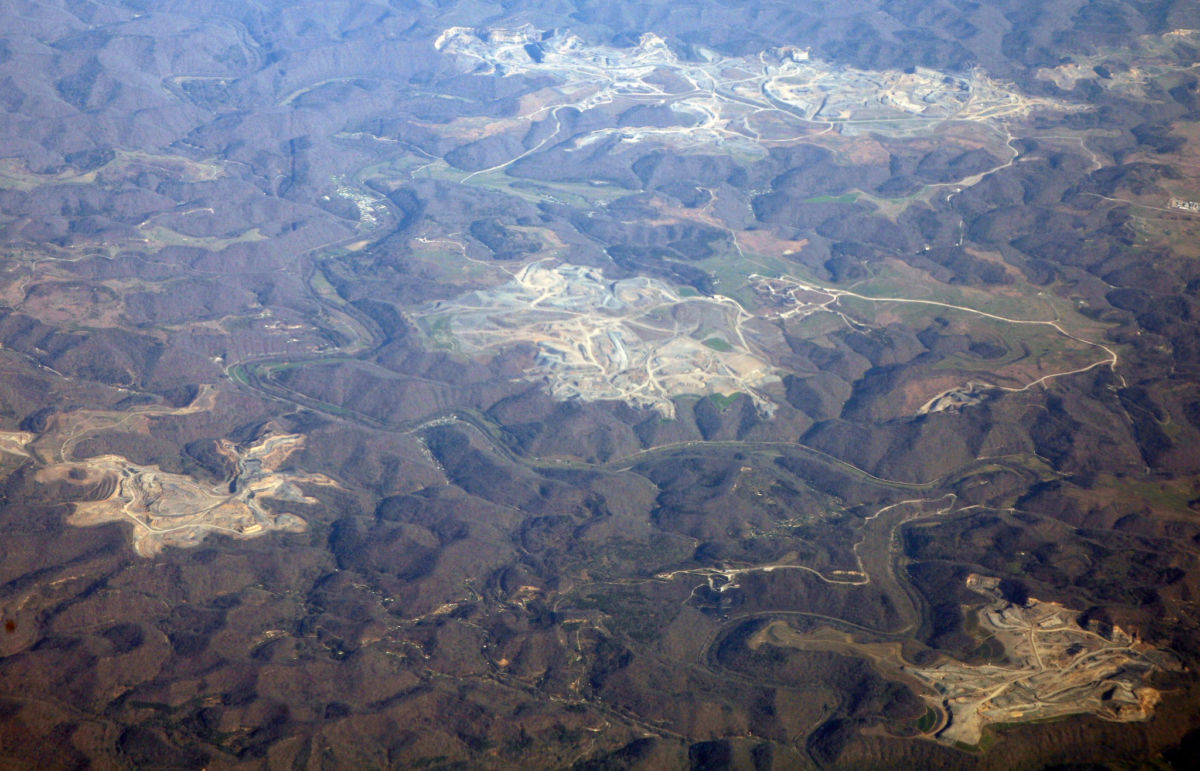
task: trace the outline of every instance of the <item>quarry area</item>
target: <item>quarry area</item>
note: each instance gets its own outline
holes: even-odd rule
[[[304,438],[298,434],[271,434],[248,446],[240,447],[226,440],[219,440],[217,449],[236,469],[229,479],[213,487],[185,474],[166,472],[154,465],[139,465],[117,455],[105,455],[45,466],[37,471],[36,479],[43,484],[62,482],[81,489],[87,500],[77,501],[67,522],[82,527],[115,522],[131,522],[133,546],[140,556],[151,557],[167,546],[190,547],[198,545],[209,533],[218,532],[237,538],[252,538],[273,531],[304,532],[308,525],[298,516],[278,510],[278,504],[318,502],[300,489],[301,484],[333,486],[337,483],[323,475],[296,473],[283,469],[288,458],[303,445]]]
[[[949,74],[920,66],[904,71],[868,71],[832,64],[812,57],[807,49],[788,46],[763,51],[756,57],[724,57],[711,50],[695,48],[696,59],[682,59],[658,34],[644,33],[636,46],[625,48],[588,44],[576,35],[561,31],[544,32],[527,25],[514,29],[479,30],[457,27],[444,30],[435,43],[438,50],[474,64],[477,75],[546,74],[560,80],[559,90],[571,103],[558,105],[584,110],[613,102],[636,101],[665,106],[680,114],[680,125],[626,127],[593,131],[581,144],[615,132],[631,142],[649,138],[704,142],[742,139],[757,143],[795,140],[797,120],[848,134],[868,131],[899,135],[920,131],[949,120],[987,122],[1009,116],[1024,115],[1040,107],[1065,110],[1057,101],[1026,96],[977,70],[962,74]],[[533,118],[556,107],[546,104],[525,116]]]
[[[1071,714],[1090,713],[1107,720],[1124,722],[1149,719],[1160,698],[1158,691],[1144,683],[1154,670],[1176,668],[1175,660],[1117,627],[1093,623],[1079,625],[1080,612],[1031,598],[1024,606],[1011,603],[1001,595],[998,578],[971,574],[967,587],[993,598],[990,603],[977,611],[979,634],[1004,650],[1003,658],[992,664],[973,666],[949,659],[929,669],[908,668],[906,672],[931,688],[934,695],[924,695],[929,704],[946,708],[950,721],[938,737],[950,743],[978,744],[987,724],[1055,718]]]
[[[1118,627],[1091,622],[1080,625],[1080,611],[1030,598],[1022,607],[1003,598],[997,578],[971,574],[967,587],[992,598],[988,604],[970,612],[978,615],[974,633],[988,653],[988,663],[967,663],[946,656],[930,667],[916,667],[906,662],[895,642],[860,642],[827,626],[804,634],[780,619],[767,624],[749,641],[752,649],[765,644],[790,648],[827,650],[868,659],[881,672],[908,685],[931,710],[923,732],[949,744],[964,747],[980,746],[987,725],[1054,719],[1075,714],[1090,714],[1107,721],[1130,722],[1150,719],[1161,697],[1159,691],[1146,683],[1152,672],[1180,670],[1176,658],[1143,642]]]
[[[535,365],[526,372],[527,379],[544,380],[555,399],[616,400],[638,407],[654,408],[667,418],[674,417],[673,396],[748,393],[760,410],[770,414],[774,405],[760,393],[761,387],[777,380],[767,359],[753,350],[741,327],[751,317],[736,302],[724,297],[685,296],[660,280],[640,276],[609,282],[597,269],[567,264],[549,266],[544,262],[533,262],[515,273],[511,281],[491,289],[474,291],[454,301],[438,303],[422,316],[423,324],[436,343],[468,352],[493,351],[522,344],[536,348]]]

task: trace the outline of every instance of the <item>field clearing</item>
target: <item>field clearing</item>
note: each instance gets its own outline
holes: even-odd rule
[[[137,228],[149,246],[155,248],[160,248],[168,246],[179,246],[196,247],[216,252],[238,243],[251,243],[267,240],[268,236],[264,235],[256,226],[236,236],[226,238],[214,237],[197,237],[185,235],[164,226],[152,225]]]
[[[56,173],[45,174],[31,171],[25,163],[13,158],[0,159],[0,188],[26,192],[46,185],[89,185],[115,178],[139,167],[165,170],[189,182],[213,181],[226,174],[224,169],[218,161],[197,161],[180,156],[157,154],[138,151],[116,150],[114,157],[106,163],[86,172],[69,169]]]
[[[503,167],[483,171],[471,172],[455,168],[441,159],[409,164],[389,163],[370,168],[359,176],[364,179],[380,178],[402,183],[422,177],[484,188],[516,197],[534,204],[555,203],[591,209],[635,192],[604,182],[550,182],[524,179],[510,175]],[[397,179],[398,173],[408,171],[408,179]]]
[[[444,175],[452,179],[457,173],[463,176],[454,181],[507,193],[535,204],[548,203],[566,204],[575,207],[593,208],[598,205],[605,204],[634,192],[608,183],[572,182],[551,182],[528,180],[512,176],[502,169],[483,172],[471,176],[464,172],[459,172],[447,166]]]
[[[849,285],[829,284],[833,287],[852,289],[856,294],[882,298],[901,298],[908,301],[922,300],[935,304],[954,305],[1016,321],[1053,321],[1069,333],[1090,341],[1102,341],[1109,325],[1091,319],[1079,312],[1079,304],[1048,289],[1040,289],[1023,280],[1015,280],[1011,283],[986,289],[945,284],[898,261],[888,260],[883,263],[879,271],[869,279]]]
[[[854,315],[879,322],[883,319],[893,319],[915,330],[924,329],[940,318],[951,322],[948,331],[968,334],[974,339],[999,343],[1006,351],[997,359],[971,354],[952,354],[936,364],[934,369],[950,369],[969,372],[988,373],[1001,380],[1008,380],[1024,385],[1040,378],[1081,368],[1109,358],[1101,348],[1067,337],[1049,325],[1014,323],[980,316],[974,313],[931,305],[877,301],[870,302],[855,298],[842,299],[841,306],[854,311]]]
[[[1132,501],[1142,501],[1158,515],[1193,523],[1197,515],[1194,502],[1200,498],[1200,477],[1183,477],[1172,480],[1142,480],[1105,474],[1098,476],[1091,490],[1074,490],[1071,495],[1087,505],[1100,506],[1110,505],[1117,499],[1127,504]]]

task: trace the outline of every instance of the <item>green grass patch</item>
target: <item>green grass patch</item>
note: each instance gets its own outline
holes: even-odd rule
[[[274,362],[257,366],[258,374],[269,379],[280,373],[307,367],[315,361],[302,359],[296,361]],[[331,356],[318,359],[318,364],[344,363],[356,361],[353,357],[346,356]]]
[[[928,733],[937,723],[938,716],[936,711],[931,708],[927,707],[925,714],[916,721],[916,727],[919,732],[924,733]]]
[[[802,203],[853,203],[857,201],[859,193],[852,192],[837,196],[827,195],[814,196],[803,200]]]
[[[723,412],[742,396],[741,392],[737,392],[727,395],[716,393],[710,394],[708,397],[717,408],[718,410]]]
[[[927,274],[885,262],[872,277],[853,286],[853,291],[869,297],[895,297],[955,305],[1015,320],[1042,321],[1057,319],[1063,328],[1086,339],[1100,340],[1107,325],[1082,316],[1077,305],[1068,297],[1059,296],[1052,288],[1038,287],[1019,279],[1001,287],[984,288],[949,285],[933,280]],[[935,306],[924,306],[933,311]]]
[[[333,285],[329,281],[324,271],[319,269],[314,271],[309,283],[311,288],[323,297],[335,299],[340,301],[342,299]]]
[[[257,228],[253,228],[239,235],[228,238],[206,237],[194,237],[183,234],[162,226],[146,226],[138,229],[145,238],[162,246],[180,246],[197,247],[213,251],[220,251],[234,244],[255,242],[268,239]]]
[[[990,341],[1004,348],[1004,354],[995,358],[987,358],[968,352],[948,355],[932,366],[933,370],[996,372],[1020,362],[1025,366],[1024,376],[1034,377],[1077,369],[1090,365],[1106,357],[1102,349],[1066,336],[1048,325],[1010,322],[978,315],[971,312],[922,303],[902,303],[883,300],[868,301],[857,298],[843,298],[840,306],[857,318],[873,324],[879,313],[885,311],[913,329],[922,329],[938,318],[948,319],[954,326],[954,330],[968,333],[975,341]]]
[[[1181,478],[1170,483],[1144,481],[1111,475],[1101,475],[1091,487],[1092,490],[1112,490],[1125,500],[1132,498],[1140,499],[1153,507],[1173,511],[1191,516],[1193,512],[1189,507],[1189,501],[1195,497],[1192,492],[1191,482],[1193,478]]]
[[[451,317],[447,315],[426,317],[419,320],[419,326],[424,328],[428,337],[435,347],[444,348],[453,350],[458,347],[451,326]]]
[[[734,349],[728,342],[721,338],[717,337],[711,337],[703,341],[703,344],[714,350],[721,352],[730,352]]]
[[[475,174],[452,168],[443,161],[439,160],[425,165],[422,173],[430,177],[499,191],[536,204],[545,203],[558,203],[578,207],[593,207],[598,204],[604,204],[634,192],[615,185],[580,182],[535,182],[509,176],[503,168]]]

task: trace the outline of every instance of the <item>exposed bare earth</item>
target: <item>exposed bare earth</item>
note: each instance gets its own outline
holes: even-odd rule
[[[1143,643],[1116,626],[1101,634],[1098,628],[1079,626],[1080,611],[1031,598],[1025,606],[1012,605],[999,594],[998,579],[971,574],[967,586],[990,597],[992,601],[978,611],[979,635],[1003,652],[993,664],[968,664],[948,657],[929,667],[915,667],[904,660],[897,643],[861,643],[829,628],[812,633],[799,633],[782,620],[765,625],[749,643],[751,648],[767,645],[814,649],[830,649],[865,656],[890,675],[908,684],[941,718],[928,729],[947,744],[979,745],[985,726],[998,723],[1030,721],[1085,713],[1118,723],[1150,719],[1161,694],[1145,682],[1156,671],[1177,669],[1179,665],[1172,656]]]
[[[236,471],[229,480],[216,486],[206,486],[188,475],[166,472],[155,466],[138,465],[121,456],[108,455],[52,465],[39,470],[36,477],[41,482],[67,481],[108,493],[101,499],[76,502],[69,523],[79,526],[90,526],[112,522],[130,522],[133,526],[131,536],[135,550],[142,556],[152,556],[167,546],[189,547],[198,545],[209,532],[219,532],[238,538],[256,537],[271,531],[302,532],[308,527],[302,518],[290,513],[274,511],[267,498],[282,502],[315,503],[315,499],[303,493],[299,484],[335,485],[327,476],[286,471],[282,467],[289,456],[303,445],[302,435],[270,435],[249,446],[240,447],[222,439],[218,450],[235,464]]]
[[[549,74],[562,80],[562,91],[572,90],[573,104],[557,104],[585,110],[622,99],[664,104],[696,121],[692,127],[602,129],[576,141],[587,144],[613,132],[632,142],[652,138],[687,143],[741,140],[755,143],[795,140],[798,121],[839,126],[843,132],[876,131],[903,133],[952,119],[987,121],[1026,113],[1040,107],[1066,108],[1062,103],[1026,96],[978,71],[958,76],[923,67],[907,71],[869,71],[833,65],[810,56],[806,48],[784,47],[761,52],[757,57],[726,58],[713,51],[702,51],[705,61],[681,61],[660,36],[647,32],[633,49],[589,45],[573,34],[557,33],[548,38],[531,26],[512,29],[475,30],[458,27],[445,30],[435,44],[439,50],[477,64],[481,72],[505,75],[524,73]],[[547,103],[528,117],[535,117],[555,108]],[[539,48],[536,58],[529,53],[527,45]]]
[[[550,392],[559,399],[620,400],[635,406],[652,407],[667,417],[675,415],[672,397],[689,394],[748,392],[763,411],[771,411],[771,404],[760,392],[760,387],[777,380],[767,360],[750,346],[740,326],[750,316],[736,303],[725,297],[684,297],[660,280],[641,277],[609,282],[595,269],[565,264],[549,267],[540,262],[527,265],[504,285],[471,293],[451,302],[437,304],[423,316],[436,338],[439,328],[448,331],[452,341],[468,351],[493,350],[521,343],[537,347],[537,364],[525,376],[547,381]]]
[[[992,597],[992,602],[979,611],[980,631],[1002,645],[1008,661],[992,665],[970,666],[950,659],[930,668],[908,670],[916,678],[933,687],[937,695],[925,697],[933,704],[943,703],[950,713],[950,724],[938,735],[946,741],[978,744],[983,727],[991,723],[1036,720],[1086,712],[1113,721],[1135,721],[1149,718],[1161,696],[1144,681],[1155,670],[1176,667],[1173,658],[1143,643],[1116,626],[1102,636],[1096,629],[1079,627],[1077,620],[1081,612],[1031,598],[1025,606],[1012,605],[1000,595],[997,578],[973,575],[968,578],[967,587]]]

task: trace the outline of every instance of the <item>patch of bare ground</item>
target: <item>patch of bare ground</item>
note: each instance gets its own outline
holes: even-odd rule
[[[65,482],[95,499],[76,501],[68,523],[82,527],[123,521],[132,524],[131,537],[136,552],[143,556],[153,556],[167,546],[190,547],[198,545],[212,531],[238,538],[253,538],[273,531],[302,532],[308,528],[304,520],[295,514],[277,511],[277,504],[295,503],[311,504],[319,501],[303,492],[301,485],[336,486],[334,481],[323,475],[284,470],[287,459],[303,446],[304,437],[292,434],[273,434],[244,447],[222,439],[217,450],[237,469],[229,479],[213,487],[185,474],[167,472],[154,465],[139,465],[119,455],[104,455],[80,461],[66,461],[39,469],[35,478],[41,483]]]
[[[947,708],[951,723],[939,733],[939,738],[950,743],[979,744],[984,726],[995,723],[1040,720],[1085,712],[1116,723],[1149,720],[1162,695],[1146,681],[1156,671],[1177,670],[1180,665],[1172,655],[1156,649],[1117,626],[1079,625],[1080,611],[1028,597],[1023,603],[1003,596],[999,579],[972,574],[967,580],[967,587],[992,599],[979,613],[981,632],[998,649],[994,664],[968,665],[950,658],[927,668],[910,667],[907,671],[936,692],[936,696],[924,696],[931,705]]]

